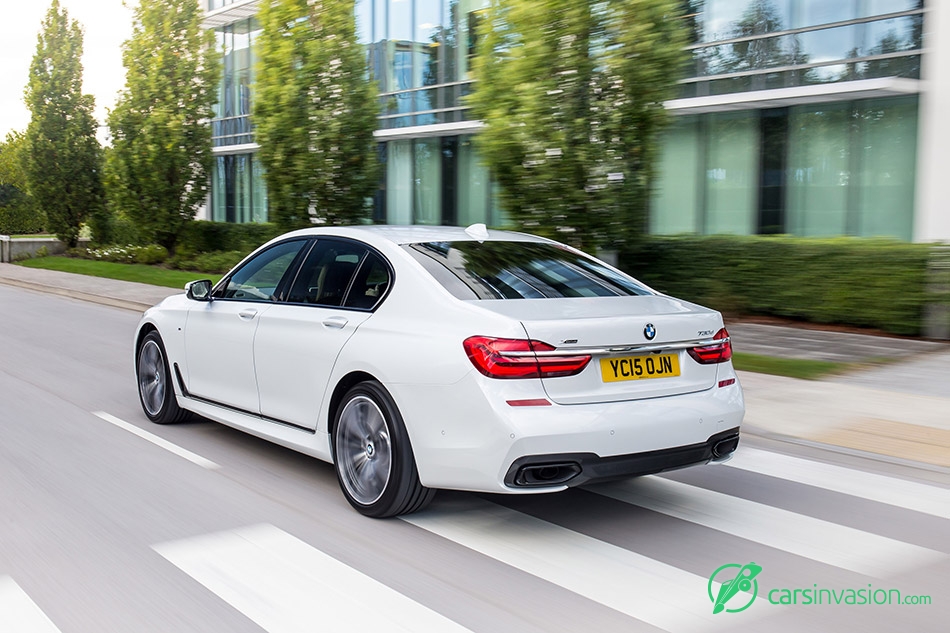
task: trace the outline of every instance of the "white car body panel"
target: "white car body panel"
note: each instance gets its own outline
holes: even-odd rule
[[[707,338],[723,326],[720,313],[660,294],[630,297],[498,300],[460,300],[447,291],[400,244],[474,239],[462,230],[439,227],[346,227],[304,230],[278,238],[259,249],[292,236],[330,236],[356,239],[371,246],[390,262],[395,276],[384,301],[372,312],[341,308],[227,300],[203,302],[176,295],[145,312],[136,340],[150,327],[160,331],[175,378],[174,389],[180,407],[311,456],[331,462],[331,398],[338,386],[357,373],[375,378],[390,393],[406,425],[421,482],[426,487],[523,494],[562,490],[566,485],[520,488],[506,484],[505,478],[514,461],[524,456],[580,453],[611,457],[697,445],[716,434],[740,427],[745,405],[738,381],[719,387],[719,381],[737,378],[731,362],[700,366],[678,350],[682,378],[603,383],[597,355],[578,376],[505,380],[482,376],[467,357],[461,342],[471,336],[540,340],[562,349],[645,343],[644,324],[655,324],[658,344]],[[544,238],[491,231],[488,238],[543,243]],[[550,406],[510,406],[507,401],[549,399]],[[330,318],[347,321],[341,328],[324,325]],[[250,306],[257,311],[251,319],[239,316]]]
[[[318,413],[328,390],[329,378],[341,350],[360,325],[370,317],[371,313],[314,306],[274,305],[260,316],[254,344],[254,364],[260,401],[260,413],[265,417],[315,431],[318,424]]]
[[[233,407],[256,414],[260,412],[256,373],[254,369],[254,340],[261,316],[273,307],[267,304],[224,301],[209,302],[192,302],[185,325],[185,365],[188,369],[187,382],[190,394],[216,402],[227,403]]]

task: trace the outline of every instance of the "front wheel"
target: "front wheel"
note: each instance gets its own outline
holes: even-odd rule
[[[427,488],[420,483],[412,450],[402,418],[390,395],[377,381],[366,381],[351,388],[344,397],[335,417],[333,436],[334,462],[337,476],[344,494],[351,505],[363,515],[378,518],[391,517],[418,511],[430,502],[435,491]]]
[[[136,373],[140,402],[145,413],[151,421],[160,424],[179,423],[187,417],[188,411],[180,408],[176,399],[163,343],[158,331],[151,331],[143,340],[137,354]]]

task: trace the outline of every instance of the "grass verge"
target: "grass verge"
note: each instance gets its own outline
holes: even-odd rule
[[[24,260],[18,263],[26,267],[66,272],[181,289],[189,281],[200,279],[211,279],[215,284],[222,276],[204,273],[168,269],[142,264],[128,264],[54,256]]]
[[[811,380],[816,380],[831,374],[839,374],[854,368],[857,364],[817,360],[780,358],[739,352],[734,352],[732,361],[735,368],[741,370]]]

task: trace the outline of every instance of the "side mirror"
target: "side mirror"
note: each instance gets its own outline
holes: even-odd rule
[[[186,284],[185,287],[186,295],[188,299],[196,301],[210,302],[212,299],[211,293],[212,289],[212,283],[209,279],[193,281]]]

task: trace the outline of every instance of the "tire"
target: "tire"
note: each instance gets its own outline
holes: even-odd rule
[[[375,381],[366,381],[353,386],[345,395],[335,415],[333,431],[334,464],[340,486],[349,503],[363,515],[375,518],[392,517],[417,511],[429,504],[435,492],[420,483],[410,442],[401,416],[391,397],[382,385]]]
[[[143,340],[138,350],[136,360],[136,378],[140,403],[147,417],[153,422],[159,424],[168,424],[180,422],[188,417],[189,412],[180,408],[175,397],[174,388],[165,350],[161,337],[157,331],[151,331]]]

